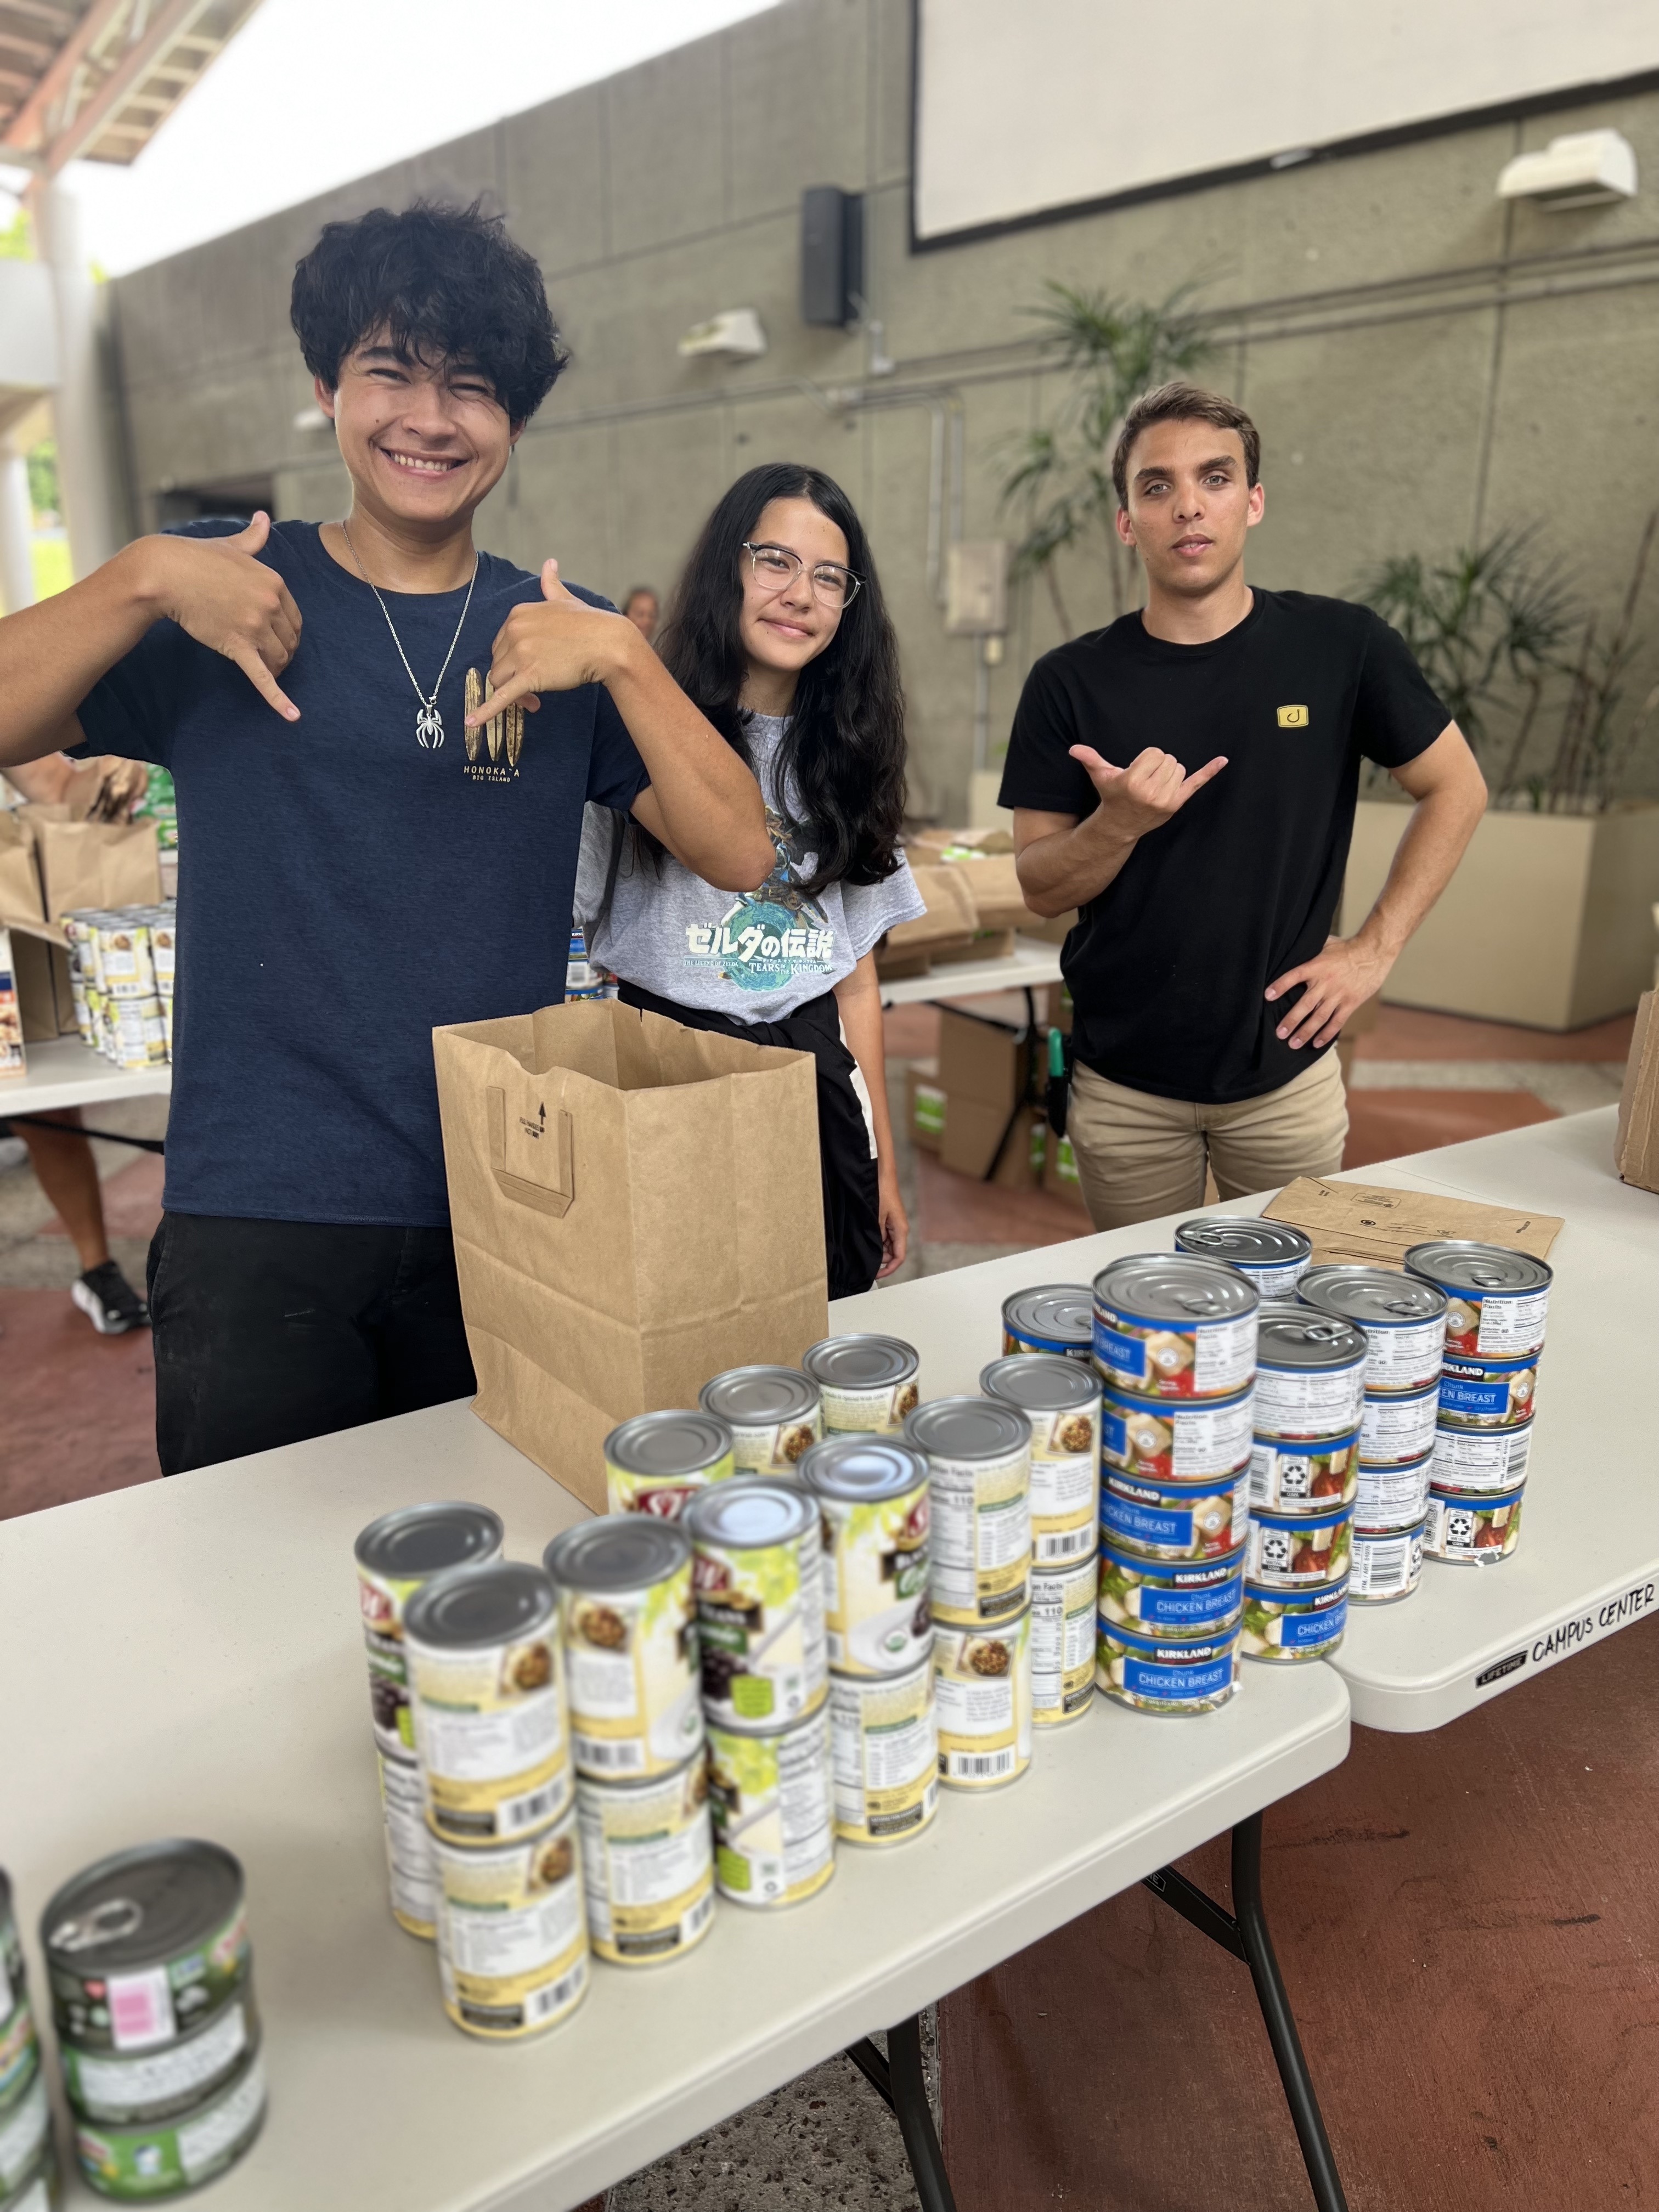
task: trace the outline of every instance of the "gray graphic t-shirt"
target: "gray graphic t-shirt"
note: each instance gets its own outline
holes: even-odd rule
[[[926,911],[906,861],[886,881],[869,887],[837,884],[811,897],[800,887],[812,874],[816,854],[786,832],[773,769],[787,720],[753,714],[748,724],[752,760],[768,811],[777,863],[763,885],[746,895],[713,888],[666,855],[659,875],[634,866],[630,848],[624,845],[609,915],[598,921],[610,860],[614,817],[607,808],[586,806],[574,900],[574,921],[587,931],[590,957],[615,974],[662,997],[750,1022],[780,1019],[842,981],[890,927]]]

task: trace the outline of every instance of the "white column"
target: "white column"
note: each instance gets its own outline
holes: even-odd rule
[[[32,558],[33,519],[26,457],[9,438],[0,438],[0,599],[8,615],[33,604],[35,598]]]
[[[42,255],[52,270],[60,353],[60,381],[53,400],[60,483],[72,564],[78,580],[118,550],[111,496],[97,337],[97,289],[82,245],[79,204],[60,179],[52,179],[32,202]]]

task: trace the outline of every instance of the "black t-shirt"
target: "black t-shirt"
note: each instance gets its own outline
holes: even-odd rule
[[[1016,714],[1000,796],[1004,806],[1088,816],[1098,804],[1092,783],[1067,748],[1084,743],[1124,768],[1150,745],[1174,753],[1189,774],[1220,753],[1230,763],[1165,824],[1141,837],[1116,879],[1084,907],[1061,963],[1073,1000],[1077,1057],[1106,1078],[1146,1092],[1209,1105],[1251,1098],[1288,1084],[1318,1056],[1310,1046],[1294,1052],[1273,1033],[1298,993],[1269,1005],[1263,995],[1273,978],[1318,952],[1334,924],[1350,842],[1361,755],[1389,769],[1414,759],[1451,720],[1398,634],[1367,608],[1326,597],[1255,589],[1250,614],[1219,639],[1194,646],[1151,637],[1138,611],[1048,653],[1030,671]]]

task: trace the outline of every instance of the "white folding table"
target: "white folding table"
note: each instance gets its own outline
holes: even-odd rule
[[[945,963],[921,975],[883,981],[878,984],[883,1007],[959,1000],[1020,989],[1028,990],[1061,981],[1060,945],[1017,936],[1013,955],[997,960]]]
[[[61,1037],[50,1042],[26,1045],[26,1073],[21,1079],[0,1082],[0,1119],[60,1111],[64,1109],[171,1093],[173,1068],[166,1065],[133,1072],[123,1070],[74,1037]]]

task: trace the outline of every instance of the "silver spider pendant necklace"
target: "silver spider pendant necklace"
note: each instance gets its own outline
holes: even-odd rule
[[[424,694],[402,645],[384,598],[368,576],[350,538],[348,526],[343,519],[340,526],[354,562],[379,605],[397,650],[419,702],[415,727],[416,741],[422,749],[435,750],[442,746],[446,734],[436,700],[464,627],[478,573],[479,560],[476,551],[474,567],[454,635],[430,695]]]

